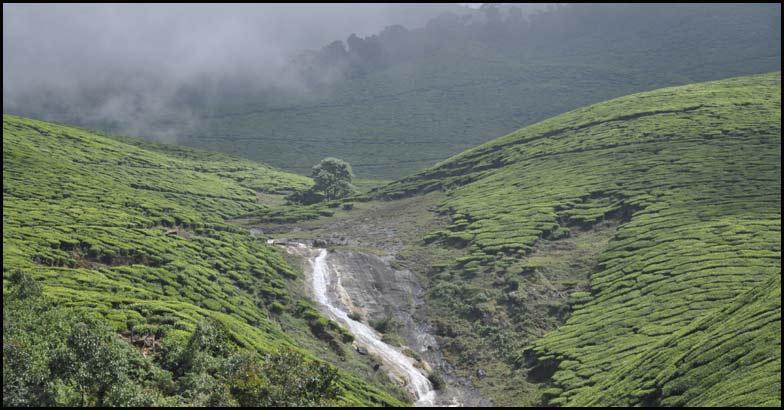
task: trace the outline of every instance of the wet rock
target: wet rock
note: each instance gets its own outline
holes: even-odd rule
[[[394,269],[391,257],[381,257],[367,253],[346,249],[331,251],[327,262],[334,271],[339,273],[344,294],[338,294],[338,301],[346,312],[362,311],[362,316],[368,320],[379,320],[391,316],[396,322],[395,330],[407,346],[421,355],[421,361],[417,362],[419,367],[425,368],[424,374],[430,373],[433,368],[438,368],[442,373],[448,388],[440,391],[437,397],[437,403],[458,404],[466,406],[492,406],[492,402],[483,399],[473,387],[470,378],[457,377],[454,370],[441,356],[433,327],[419,321],[423,318],[421,297],[422,289],[413,271]],[[320,238],[322,243],[333,245],[338,243],[367,245],[358,241],[337,235]],[[359,348],[354,344],[357,353],[364,355],[369,354],[366,349]],[[403,378],[400,383],[404,388],[407,384],[407,380]],[[381,367],[374,364],[374,370]],[[484,370],[479,377],[485,377]]]
[[[365,347],[361,346],[356,346],[355,350],[360,354],[363,355],[368,355],[369,353],[369,352]]]

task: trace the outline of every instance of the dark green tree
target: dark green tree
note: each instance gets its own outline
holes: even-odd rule
[[[269,407],[288,406],[324,406],[335,405],[340,390],[336,381],[338,376],[337,368],[328,364],[314,361],[291,349],[286,349],[278,353],[263,358],[254,353],[240,353],[230,359],[230,381],[231,391],[240,406]]]
[[[312,168],[312,178],[316,182],[312,190],[323,193],[326,200],[330,200],[342,198],[358,192],[356,188],[351,183],[354,177],[350,164],[342,160],[335,158],[329,157],[322,160]]]
[[[102,320],[90,314],[65,307],[53,305],[41,292],[41,288],[30,275],[22,271],[16,271],[11,275],[7,292],[4,296],[3,313],[3,405],[44,407],[55,406],[140,406],[153,404],[143,393],[140,380],[133,380],[130,375],[144,373],[145,361],[134,348],[120,339],[114,331]]]
[[[162,349],[145,358],[134,345],[123,339],[100,315],[59,305],[48,299],[32,276],[20,270],[10,274],[3,304],[3,406],[27,406],[40,407],[63,406],[200,406],[204,407],[243,406],[316,406],[335,405],[340,391],[337,367],[311,359],[296,351],[284,349],[273,354],[264,354],[238,346],[223,323],[210,317],[200,321],[190,336],[166,335]]]
[[[11,275],[10,280],[14,285],[11,290],[10,297],[17,299],[36,298],[40,297],[42,293],[42,290],[39,284],[28,274],[16,268]]]

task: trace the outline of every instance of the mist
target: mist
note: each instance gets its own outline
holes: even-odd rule
[[[334,40],[345,40],[350,34],[369,35],[393,23],[416,28],[443,11],[469,11],[469,7],[453,4],[190,4],[3,4],[3,112],[55,121],[96,125],[113,131],[176,143],[176,135],[199,125],[199,107],[210,107],[210,101],[219,94],[224,101],[234,90],[243,93],[286,92],[305,97],[314,90],[290,65],[291,58],[307,49],[317,49]],[[329,83],[337,73],[323,72],[317,82]]]

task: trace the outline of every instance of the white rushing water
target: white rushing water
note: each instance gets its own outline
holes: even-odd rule
[[[402,375],[407,378],[409,389],[417,396],[416,406],[433,406],[435,401],[435,392],[430,382],[420,369],[414,367],[414,360],[395,348],[382,341],[379,333],[367,325],[349,318],[347,313],[339,307],[334,305],[328,293],[331,271],[326,261],[328,252],[324,249],[320,249],[317,257],[310,259],[313,268],[312,281],[313,295],[317,302],[325,307],[330,317],[347,327],[354,336],[357,343],[380,357],[385,364],[394,370],[394,373]],[[337,280],[337,286],[341,286]]]

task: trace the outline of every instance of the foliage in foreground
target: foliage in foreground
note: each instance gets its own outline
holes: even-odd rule
[[[291,349],[286,349],[278,353],[262,355],[253,350],[239,349],[231,342],[229,331],[219,322],[210,319],[199,322],[190,337],[183,334],[165,339],[161,347],[146,357],[127,340],[122,339],[102,318],[74,309],[57,306],[45,297],[33,279],[17,270],[10,293],[3,302],[3,406],[145,406],[166,405],[189,406],[278,406],[287,405],[306,406],[335,404],[339,393],[337,369],[330,365],[316,362]]]

